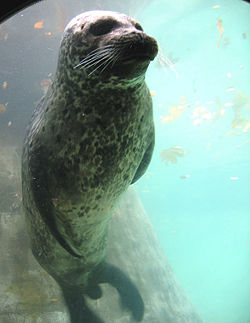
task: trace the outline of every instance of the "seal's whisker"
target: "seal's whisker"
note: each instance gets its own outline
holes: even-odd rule
[[[98,48],[89,53],[87,56],[76,65],[75,64],[74,69],[80,66],[85,62],[91,59],[108,52],[111,50],[112,50],[113,45],[108,45],[104,46],[100,48]]]
[[[112,63],[111,67],[112,66],[114,65],[114,61],[115,63],[119,57],[120,51],[121,50],[116,50],[111,57],[107,60],[107,64],[104,66],[100,72],[101,74],[108,66],[108,64],[109,66],[111,62]]]
[[[88,65],[89,64],[91,64],[97,62],[101,59],[106,58],[104,57],[109,57],[109,54],[107,53],[105,54],[100,55],[90,58],[92,59],[84,60],[81,64],[81,66],[84,67]]]
[[[167,66],[168,67],[176,74],[176,78],[178,78],[178,72],[175,70],[174,66],[175,64],[166,56],[160,51],[159,54],[159,62],[160,64],[163,68]]]
[[[86,63],[81,66],[81,69],[84,68],[88,69],[89,68],[98,64],[104,60],[109,58],[111,56],[107,54],[105,56],[101,56],[99,59],[99,57],[90,61]]]
[[[114,59],[112,63],[112,66],[114,66],[114,65],[117,61],[119,59],[120,53],[121,51],[119,50],[121,49],[117,50],[116,57],[115,55]]]
[[[94,53],[92,52],[89,54],[81,61],[80,61],[79,65],[82,61],[84,61],[88,59],[102,54],[105,53],[112,51],[112,50],[111,48],[108,48],[100,50],[97,52],[96,50]]]
[[[98,48],[95,49],[90,52],[86,57],[88,57],[98,52],[101,52],[107,49],[111,49],[109,48],[113,47],[113,45],[108,45]]]
[[[108,61],[109,63],[114,57],[116,53],[116,51],[115,50],[112,54],[112,55],[109,56],[107,60],[103,62],[99,65],[90,73],[87,75],[89,76],[91,75],[102,66],[108,63],[109,65]]]
[[[94,71],[96,70],[105,64],[109,65],[109,61],[111,63],[113,58],[115,58],[119,49],[111,48],[106,48],[99,52],[95,52],[94,54],[88,55],[80,62],[77,66],[83,69],[83,68],[88,69],[91,67],[98,65]],[[101,64],[99,64],[103,61],[105,61]],[[91,71],[91,73],[89,75],[93,73]]]
[[[118,49],[115,49],[110,57],[107,61],[106,63],[107,63],[101,71],[102,72],[106,69],[108,65],[110,65],[111,62],[113,64],[110,66],[113,66],[115,62],[116,62],[120,55],[120,48],[116,48]]]
[[[99,65],[91,72],[87,75],[89,76],[91,75],[102,66],[108,62],[106,61],[103,62]]]
[[[75,66],[73,67],[75,68],[79,67],[85,64],[90,63],[93,61],[94,61],[100,58],[101,57],[105,56],[106,55],[110,53],[108,52],[106,53],[104,52],[100,53],[95,54],[97,53],[95,53],[92,57],[88,57],[88,56]]]

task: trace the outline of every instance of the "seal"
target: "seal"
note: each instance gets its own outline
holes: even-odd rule
[[[139,23],[124,14],[108,11],[88,11],[73,18],[66,27],[60,47],[57,68],[54,79],[46,94],[36,108],[28,126],[24,142],[22,161],[22,180],[23,202],[31,244],[32,252],[42,267],[57,280],[63,290],[70,309],[72,305],[72,295],[77,291],[90,294],[94,297],[100,297],[99,291],[93,287],[102,281],[106,281],[112,284],[109,271],[115,273],[131,287],[132,294],[136,295],[136,288],[119,270],[104,262],[108,236],[108,226],[111,215],[123,192],[143,175],[150,162],[154,145],[154,127],[151,96],[145,81],[145,74],[149,64],[157,54],[157,42],[145,33]],[[139,321],[143,313],[136,313],[130,308]],[[138,294],[137,298],[143,312],[143,302]],[[80,322],[79,317],[75,320],[71,312],[71,319]]]

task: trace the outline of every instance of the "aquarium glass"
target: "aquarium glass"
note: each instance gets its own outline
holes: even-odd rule
[[[201,317],[207,323],[250,323],[250,317],[250,93],[250,3],[238,0],[190,0],[107,1],[54,0],[42,2],[20,11],[0,25],[0,222],[1,260],[0,274],[1,280],[0,297],[1,301],[0,320],[8,311],[7,303],[21,297],[25,304],[34,304],[40,309],[48,297],[47,292],[41,292],[39,286],[46,279],[41,275],[35,276],[36,265],[30,265],[30,253],[23,253],[29,242],[20,234],[25,226],[22,216],[22,200],[20,174],[22,145],[26,126],[36,105],[51,84],[56,69],[58,50],[63,31],[68,21],[76,15],[86,10],[100,9],[124,12],[141,23],[145,31],[157,40],[159,47],[158,56],[149,67],[146,79],[153,100],[156,137],[155,147],[151,163],[145,174],[134,186],[149,217],[155,232],[178,280]],[[55,309],[60,295],[50,296],[50,303]],[[22,269],[27,267],[28,274],[23,274]],[[28,305],[21,310],[29,313]],[[45,319],[54,317],[52,311]],[[38,322],[34,313],[34,322]],[[11,323],[11,312],[8,317]]]

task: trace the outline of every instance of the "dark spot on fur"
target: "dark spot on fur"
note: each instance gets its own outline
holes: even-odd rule
[[[128,174],[126,174],[123,176],[123,180],[126,181],[127,181],[129,177]]]
[[[100,117],[96,117],[95,120],[95,124],[100,126],[101,128],[103,124],[102,122],[102,119]]]
[[[62,136],[58,135],[56,136],[56,140],[59,144],[60,143],[62,138],[60,137]]]
[[[54,132],[55,130],[55,125],[56,124],[52,123],[50,129],[51,127],[51,131]]]
[[[88,114],[90,114],[92,112],[92,108],[91,107],[87,107],[89,108],[85,109],[85,113]]]
[[[74,159],[74,163],[79,165],[80,164],[80,160],[79,156],[76,155],[72,158]]]

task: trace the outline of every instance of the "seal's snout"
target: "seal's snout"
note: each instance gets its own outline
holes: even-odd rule
[[[157,56],[158,52],[158,45],[155,39],[152,37],[145,34],[145,48],[149,55],[150,60],[152,61]]]
[[[156,40],[152,37],[147,35],[145,32],[141,31],[132,31],[126,35],[122,38],[122,42],[127,45],[124,48],[123,56],[122,60],[124,61],[129,59],[134,58],[142,59],[150,61],[154,60],[158,52],[158,46]]]

